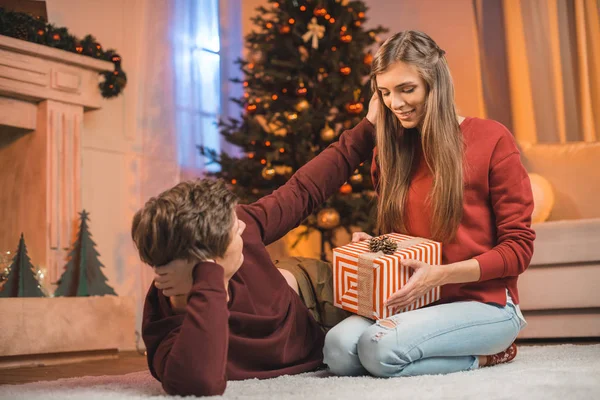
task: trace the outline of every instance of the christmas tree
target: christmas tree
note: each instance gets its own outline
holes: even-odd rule
[[[88,226],[89,214],[84,209],[80,214],[81,221],[79,231],[64,272],[58,282],[58,286],[55,292],[54,296],[84,296],[107,295],[116,295],[113,289],[106,283],[107,279],[101,270],[104,266],[99,259],[99,254],[95,248],[96,244],[92,239]]]
[[[332,0],[269,0],[269,7],[257,7],[258,14],[252,20],[261,30],[245,36],[249,56],[247,60],[237,60],[246,79],[234,81],[244,84],[245,92],[242,99],[231,99],[244,109],[240,119],[231,118],[219,123],[220,132],[227,141],[240,147],[245,156],[237,158],[200,146],[200,153],[211,163],[219,163],[221,170],[211,175],[227,180],[243,202],[251,202],[271,192],[286,182],[294,172],[336,140],[342,131],[358,124],[364,116],[370,95],[368,76],[373,57],[368,48],[379,40],[378,34],[387,31],[380,27],[369,30],[364,29],[367,8],[362,1]],[[307,228],[305,235],[317,228],[323,234],[322,258],[324,258],[324,242],[332,243],[332,230],[341,226],[350,232],[350,226],[357,226],[363,231],[372,232],[375,224],[373,190],[369,174],[370,168],[369,160],[360,167],[332,198],[303,223]]]
[[[0,297],[46,297],[42,291],[40,284],[36,277],[33,266],[27,252],[23,234],[22,233],[19,243],[18,249],[10,267],[8,275],[0,293]]]

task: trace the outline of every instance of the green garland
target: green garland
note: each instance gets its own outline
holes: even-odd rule
[[[127,80],[125,72],[121,68],[121,58],[113,49],[105,51],[92,35],[87,35],[81,40],[70,34],[66,28],[49,24],[39,17],[33,17],[25,13],[6,11],[0,7],[0,34],[27,41],[103,60],[110,61],[114,64],[114,70],[99,72],[106,79],[98,85],[104,98],[110,98],[118,95],[125,88]]]

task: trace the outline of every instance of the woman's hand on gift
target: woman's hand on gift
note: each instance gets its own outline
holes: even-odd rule
[[[352,235],[351,243],[359,242],[364,240],[368,240],[372,238],[372,236],[364,232],[354,232]]]
[[[441,268],[439,266],[433,267],[427,263],[416,260],[407,259],[401,261],[402,266],[411,268],[414,272],[405,286],[390,296],[385,303],[386,307],[399,308],[404,308],[417,300],[433,288],[442,284]]]

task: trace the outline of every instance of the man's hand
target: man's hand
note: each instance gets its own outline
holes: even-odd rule
[[[377,115],[379,111],[380,105],[378,93],[374,93],[371,98],[369,103],[368,110],[366,117],[371,124],[375,125],[376,123]]]
[[[192,271],[197,262],[191,262],[186,260],[178,259],[171,262],[163,266],[153,268],[155,273],[154,278],[154,284],[156,288],[162,290],[164,295],[168,297],[182,295],[187,295],[191,290],[193,282]]]

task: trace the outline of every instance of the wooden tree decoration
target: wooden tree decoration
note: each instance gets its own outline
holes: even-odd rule
[[[58,286],[55,292],[55,296],[89,296],[116,295],[114,289],[106,283],[107,279],[101,270],[104,266],[99,259],[99,254],[95,248],[96,244],[92,239],[88,228],[89,214],[84,209],[80,214],[80,228],[72,250],[69,255],[69,259],[65,267],[65,270],[58,282]]]
[[[41,289],[40,284],[36,277],[33,266],[27,252],[23,234],[20,238],[18,249],[10,267],[10,271],[6,281],[0,293],[0,297],[46,297]]]

